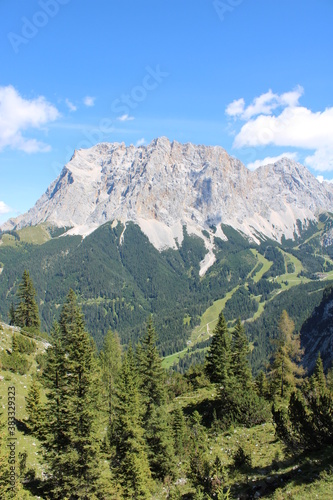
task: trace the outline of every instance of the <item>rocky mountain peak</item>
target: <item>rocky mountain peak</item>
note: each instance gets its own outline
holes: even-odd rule
[[[220,223],[230,225],[256,241],[265,236],[279,241],[283,235],[287,238],[293,238],[298,229],[297,219],[305,225],[323,211],[333,211],[333,193],[326,183],[320,184],[305,167],[285,157],[274,165],[267,165],[251,172],[237,159],[229,155],[222,147],[186,144],[159,137],[146,146],[127,146],[123,143],[101,143],[89,149],[77,150],[62,172],[28,213],[7,222],[1,229],[20,228],[45,222],[60,227],[72,227],[69,233],[87,235],[106,221],[136,222],[158,250],[182,243],[184,224],[190,234],[195,234],[204,239],[208,252],[206,261],[202,266],[202,272],[214,261],[213,235],[225,238]]]

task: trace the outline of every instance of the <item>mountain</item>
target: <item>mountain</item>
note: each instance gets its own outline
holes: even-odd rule
[[[107,221],[119,221],[125,225],[130,221],[136,223],[157,249],[175,248],[183,242],[183,226],[189,234],[199,235],[204,241],[207,253],[201,264],[200,274],[203,275],[215,260],[213,234],[225,240],[221,223],[232,227],[258,243],[264,238],[280,241],[283,236],[289,240],[300,233],[300,226],[307,227],[310,221],[315,221],[320,212],[333,210],[333,190],[329,184],[317,181],[304,166],[285,158],[274,164],[261,167],[252,173],[238,160],[228,155],[223,148],[171,142],[163,136],[146,146],[135,147],[117,143],[103,143],[86,150],[76,151],[61,173],[29,212],[4,224],[2,230],[18,229],[46,222],[57,227],[72,228],[66,233],[86,236]]]
[[[138,341],[150,313],[154,316],[162,356],[174,355],[167,362],[182,361],[185,365],[191,357],[204,354],[221,309],[231,327],[237,316],[241,318],[253,347],[251,361],[255,373],[264,366],[272,350],[270,339],[276,335],[280,315],[285,308],[299,330],[321,299],[325,285],[333,282],[333,193],[331,184],[318,182],[305,167],[288,159],[250,171],[222,148],[176,143],[161,137],[145,147],[126,146],[122,144],[100,144],[90,149],[77,151],[58,177],[29,212],[4,224],[0,236],[0,319],[7,320],[11,302],[17,301],[16,292],[24,269],[28,269],[36,288],[43,329],[49,330],[70,288],[76,291],[86,319],[87,327],[100,348],[107,329],[117,330],[124,344]]]
[[[305,367],[311,372],[314,368],[316,359],[319,352],[320,352],[325,370],[331,367],[333,362],[333,287],[328,287],[324,292],[323,297],[319,305],[314,310],[308,320],[303,324],[300,332],[301,336],[301,342],[304,349],[304,355],[303,362]]]

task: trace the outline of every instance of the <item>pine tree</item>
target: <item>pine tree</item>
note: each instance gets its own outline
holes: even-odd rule
[[[226,387],[228,384],[230,376],[231,362],[231,339],[223,313],[221,312],[219,316],[218,322],[214,330],[212,340],[206,362],[206,372],[211,382],[216,383],[222,386]]]
[[[41,402],[41,398],[40,387],[35,377],[34,377],[31,384],[26,397],[26,410],[28,417],[26,424],[30,432],[38,437],[43,434],[43,422],[44,410],[43,406]]]
[[[299,378],[304,374],[304,370],[301,365],[299,365],[303,352],[300,346],[300,336],[294,333],[294,322],[289,318],[288,313],[284,310],[281,315],[278,326],[279,331],[279,335],[275,342],[276,344],[276,349],[273,355],[273,359],[268,371],[271,382],[271,393],[274,395],[278,393],[283,398],[285,395],[286,389],[289,391],[295,388]]]
[[[18,334],[14,333],[12,339],[12,353],[19,353],[19,345],[17,335]]]
[[[156,347],[157,336],[150,316],[147,328],[146,334],[139,348],[138,362],[140,377],[140,391],[142,395],[145,411],[143,417],[143,424],[145,431],[145,438],[148,445],[148,454],[150,467],[154,476],[163,479],[168,475],[173,477],[175,469],[175,462],[173,440],[168,428],[170,423],[170,418],[164,407],[166,399],[164,371],[162,367],[162,360]]]
[[[202,418],[198,411],[196,409],[191,416],[190,447],[189,460],[190,468],[189,475],[193,483],[196,488],[202,488],[205,492],[209,491],[211,482],[210,479],[210,464],[206,458],[208,448],[207,443],[207,436],[203,425],[201,424]]]
[[[326,382],[328,391],[331,393],[332,397],[333,397],[333,365],[328,371],[326,377]]]
[[[317,358],[315,366],[314,371],[310,379],[310,386],[312,390],[319,394],[324,394],[327,388],[326,384],[326,380],[324,372],[322,360],[319,351]]]
[[[72,499],[84,499],[97,498],[100,478],[99,442],[96,426],[99,389],[97,363],[94,346],[89,335],[85,330],[83,317],[74,293],[71,289],[62,308],[59,325],[54,325],[53,332],[53,345],[47,351],[47,364],[44,375],[48,389],[47,395],[48,401],[45,412],[46,418],[43,443],[44,455],[52,475],[51,482],[52,498],[58,499],[68,497]]]
[[[174,435],[175,451],[177,455],[182,456],[184,452],[184,448],[186,439],[186,424],[183,412],[181,406],[177,405],[174,411],[173,418],[173,427]]]
[[[104,387],[105,398],[107,403],[108,423],[109,427],[111,427],[114,415],[114,411],[115,385],[121,366],[121,348],[119,336],[115,333],[109,330],[104,340],[103,348],[100,354],[100,362],[102,374],[102,380]]]
[[[162,367],[162,360],[156,347],[157,335],[152,322],[152,318],[150,316],[147,328],[146,334],[139,349],[140,353],[138,361],[141,378],[141,391],[146,408],[144,417],[144,421],[147,422],[153,410],[154,406],[160,406],[165,403],[166,398],[164,380],[164,371]]]
[[[252,383],[252,376],[248,358],[249,350],[249,343],[247,338],[245,334],[245,331],[240,319],[238,319],[235,328],[233,332],[232,349],[232,372],[238,384],[244,389],[251,387]]]
[[[33,283],[30,277],[29,272],[25,270],[23,274],[22,279],[17,294],[20,300],[14,315],[15,319],[15,323],[17,326],[24,327],[33,328],[37,330],[40,328],[40,322],[38,308],[37,303],[35,299],[36,292],[34,288]]]
[[[267,398],[268,394],[268,387],[267,378],[264,372],[261,370],[258,374],[255,380],[255,389],[258,395],[263,398]]]
[[[144,410],[139,390],[139,383],[132,348],[130,347],[124,358],[117,382],[115,405],[115,411],[116,417],[112,429],[111,444],[115,449],[115,454],[112,460],[111,467],[115,473],[117,478],[122,486],[124,497],[129,498],[146,499],[151,498],[151,472],[149,466],[144,437],[144,430],[142,424],[142,418]]]
[[[16,324],[16,313],[13,301],[12,300],[11,305],[8,313],[9,321],[9,325],[12,326]]]

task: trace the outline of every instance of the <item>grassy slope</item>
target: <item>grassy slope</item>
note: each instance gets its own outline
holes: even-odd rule
[[[35,244],[40,245],[51,239],[51,237],[49,233],[46,225],[42,224],[37,226],[29,226],[17,231],[20,241],[16,240],[14,236],[10,234],[4,234],[1,239],[3,246],[17,246],[21,243]]]
[[[25,401],[32,379],[32,374],[36,372],[37,367],[35,359],[35,354],[45,352],[45,344],[41,341],[35,340],[37,345],[37,349],[35,353],[27,357],[32,364],[29,371],[26,375],[21,375],[7,371],[0,370],[0,374],[4,376],[4,380],[0,381],[0,395],[5,419],[7,410],[7,401],[8,387],[15,387],[16,420],[20,422],[24,422],[27,417],[25,406]],[[27,469],[33,468],[37,471],[37,476],[41,477],[43,467],[41,464],[41,452],[38,440],[30,435],[18,430],[16,433],[17,440],[16,453],[18,468],[18,459],[19,453],[27,452]],[[0,332],[0,351],[11,348],[12,337],[14,332],[13,328],[4,325],[4,330]]]
[[[200,325],[193,330],[189,347],[193,347],[199,342],[208,339],[211,335],[217,323],[220,312],[224,310],[226,303],[238,289],[240,285],[237,285],[221,299],[214,301],[213,305],[206,310],[201,317]],[[296,257],[285,251],[281,251],[285,259],[286,267],[289,262],[294,263],[294,271],[291,273],[286,273],[271,279],[281,284],[281,289],[277,290],[273,297],[269,300],[273,300],[276,295],[302,283],[306,283],[312,281],[307,278],[302,276],[298,276],[303,269],[302,263]],[[273,263],[268,260],[255,249],[250,249],[257,260],[254,267],[248,275],[248,279],[250,275],[255,283],[259,282],[263,275],[269,270]],[[188,348],[164,358],[163,365],[165,368],[169,368],[188,352]],[[246,321],[254,321],[259,318],[263,312],[267,301],[260,302],[260,296],[256,297],[250,296],[256,299],[259,303],[258,311],[250,318]],[[331,274],[333,279],[333,272],[327,274],[328,278]],[[261,262],[262,267],[258,268]],[[247,282],[243,283],[246,287]]]
[[[274,426],[270,423],[249,429],[237,427],[231,429],[227,432],[209,433],[208,453],[207,458],[213,460],[217,454],[220,458],[226,473],[225,486],[231,488],[231,498],[251,498],[256,491],[262,492],[265,498],[282,499],[286,498],[301,499],[309,498],[328,499],[333,497],[333,477],[326,471],[333,458],[333,450],[327,450],[323,453],[319,453],[290,457],[286,454],[282,445],[274,436]],[[30,355],[30,359],[33,363],[29,373],[24,376],[2,371],[1,375],[5,376],[5,380],[0,383],[0,392],[5,413],[7,406],[7,390],[10,385],[16,386],[16,402],[17,420],[22,421],[26,418],[25,401],[32,373],[36,370],[36,364],[33,360],[34,355]],[[38,440],[17,430],[17,452],[28,452],[27,468],[35,468],[39,477],[43,469]],[[170,411],[177,405],[181,405],[185,410],[188,405],[197,404],[203,400],[213,398],[217,395],[214,386],[209,386],[178,397],[169,404]],[[233,455],[239,445],[243,446],[244,450],[251,455],[252,467],[247,471],[234,471],[230,468]],[[5,349],[10,348],[13,330],[6,326],[4,332],[0,332],[0,348]],[[186,473],[186,463],[182,463],[179,469],[179,476],[184,477]],[[184,494],[192,490],[188,483],[180,487],[180,491]],[[37,341],[37,352],[42,352],[46,346],[41,342]],[[165,498],[165,492],[160,491],[154,498],[161,500]]]
[[[276,438],[273,424],[269,422],[249,429],[242,427],[231,427],[227,432],[209,432],[209,438],[207,459],[213,462],[218,455],[225,470],[225,488],[230,487],[230,498],[257,498],[253,496],[259,491],[261,497],[281,500],[286,498],[290,498],[299,500],[316,498],[324,500],[333,498],[333,472],[330,466],[333,459],[333,448],[329,448],[323,451],[291,456],[285,449],[282,443]],[[186,407],[200,402],[206,399],[213,399],[216,395],[215,387],[211,386],[177,397],[170,406],[180,405],[186,413]],[[242,446],[245,452],[250,455],[252,463],[250,468],[245,471],[234,470],[232,466],[234,454],[239,446]],[[190,491],[186,485],[180,490],[184,493]]]

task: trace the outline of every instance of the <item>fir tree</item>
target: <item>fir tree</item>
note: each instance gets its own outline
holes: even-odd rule
[[[278,327],[279,331],[279,335],[275,342],[276,344],[276,349],[273,355],[273,359],[269,369],[269,375],[271,382],[270,386],[272,395],[278,394],[283,398],[287,389],[289,392],[295,388],[299,377],[301,377],[304,373],[304,369],[299,364],[303,352],[300,346],[300,337],[294,333],[294,323],[289,317],[286,311],[284,310],[281,315]]]
[[[330,392],[333,397],[333,366],[328,370],[326,378],[326,383],[328,391]]]
[[[210,489],[211,482],[210,477],[211,467],[209,462],[207,461],[206,456],[208,448],[207,443],[207,437],[203,425],[201,424],[202,418],[198,411],[196,409],[191,417],[190,445],[191,447],[189,455],[190,471],[189,475],[194,485],[198,489],[202,489],[207,493]]]
[[[121,366],[121,348],[119,336],[115,333],[109,330],[104,340],[103,348],[100,354],[100,362],[102,374],[102,379],[107,406],[108,420],[108,424],[111,428],[114,414],[114,409],[115,385]]]
[[[100,475],[99,442],[95,428],[98,405],[98,372],[94,346],[89,334],[85,331],[83,317],[74,293],[71,289],[61,312],[60,324],[53,327],[53,346],[47,350],[47,364],[44,375],[48,386],[46,412],[46,419],[43,444],[45,457],[52,475],[51,482],[52,498],[90,499],[98,497]]]
[[[327,388],[326,384],[326,380],[324,372],[322,360],[319,351],[317,358],[315,366],[314,371],[310,379],[310,385],[311,389],[315,391],[319,394],[324,394]]]
[[[43,406],[41,402],[41,398],[40,387],[35,377],[34,377],[30,386],[28,393],[26,397],[26,410],[28,417],[26,424],[28,428],[31,433],[37,436],[41,435],[43,431],[43,420],[44,410]]]
[[[252,384],[252,376],[248,358],[249,350],[249,343],[247,338],[245,334],[244,328],[242,324],[240,319],[238,319],[233,333],[232,350],[232,372],[238,384],[244,389],[249,388]]]
[[[255,379],[255,389],[258,395],[263,398],[267,398],[268,394],[268,384],[266,374],[261,370]]]
[[[13,301],[12,300],[11,305],[8,313],[9,321],[9,325],[12,326],[16,324],[16,313]]]
[[[146,334],[139,349],[139,354],[138,358],[139,370],[141,377],[141,391],[146,409],[144,417],[144,421],[148,421],[154,406],[160,406],[165,403],[166,397],[164,381],[164,371],[162,367],[162,360],[156,347],[157,335],[152,322],[152,318],[150,316],[147,328]]]
[[[142,418],[144,410],[139,390],[139,383],[132,348],[130,347],[124,358],[117,382],[115,405],[116,416],[112,430],[111,440],[111,444],[115,449],[115,454],[111,463],[111,467],[115,473],[117,478],[122,486],[124,497],[129,498],[146,499],[151,498],[151,475],[144,437],[144,430],[142,424]]]
[[[163,479],[168,475],[170,476],[174,475],[175,463],[173,441],[168,428],[170,422],[170,418],[164,407],[166,399],[164,371],[162,367],[162,361],[160,356],[156,347],[157,336],[150,316],[147,328],[146,334],[139,348],[138,361],[140,377],[140,389],[143,399],[145,409],[143,417],[143,423],[145,430],[145,438],[148,445],[148,452],[150,467],[154,476]]]
[[[36,293],[31,279],[28,271],[25,270],[23,274],[22,279],[17,294],[20,300],[14,315],[15,319],[16,326],[32,328],[38,330],[40,326],[40,322],[38,308],[35,298]]]
[[[15,353],[19,353],[19,345],[17,335],[18,334],[14,333],[12,339],[12,354]]]
[[[212,340],[206,362],[206,372],[211,382],[216,383],[222,386],[226,387],[228,384],[230,376],[231,362],[231,339],[223,313],[221,312],[219,316],[218,322],[214,330]]]
[[[186,424],[183,412],[181,406],[177,405],[175,409],[173,416],[173,427],[174,435],[175,451],[177,455],[182,456],[184,452],[184,448],[186,439]]]

